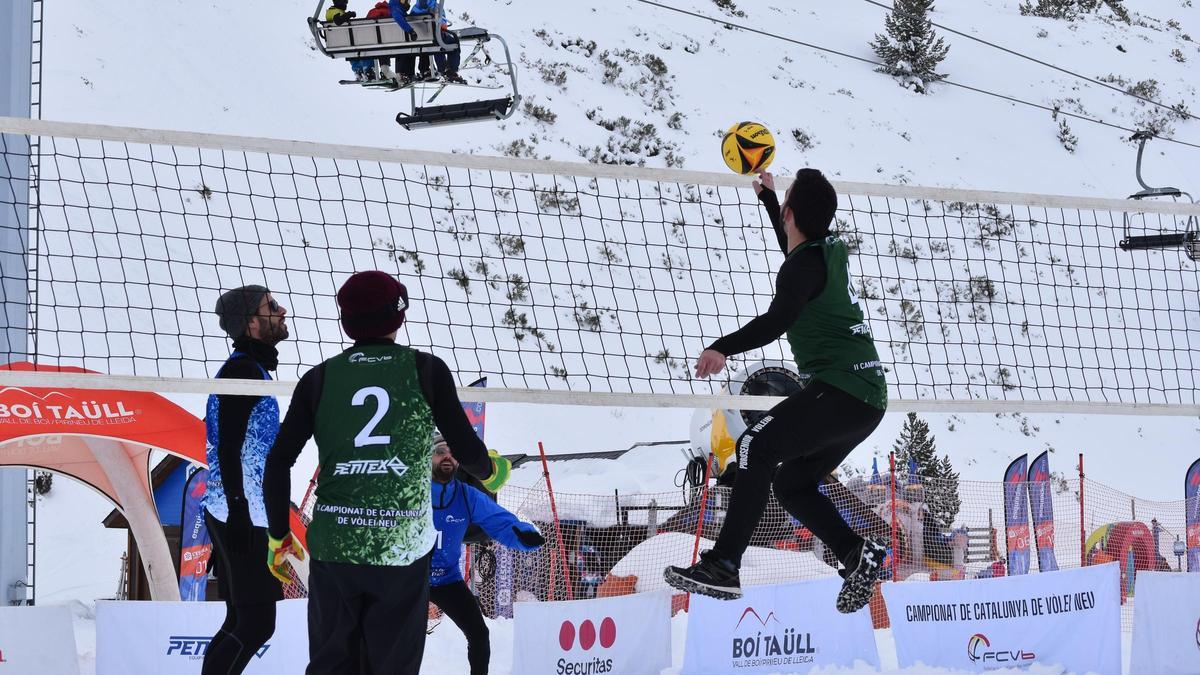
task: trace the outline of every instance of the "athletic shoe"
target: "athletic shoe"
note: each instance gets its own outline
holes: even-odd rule
[[[671,586],[682,591],[701,594],[723,600],[733,600],[742,596],[738,571],[733,564],[717,556],[711,551],[706,551],[701,554],[699,562],[687,568],[668,566],[664,572],[664,580]]]
[[[856,565],[846,571],[842,588],[838,595],[836,605],[839,612],[848,614],[856,612],[868,604],[873,594],[875,582],[883,576],[883,564],[886,557],[887,550],[883,543],[877,540],[864,540],[856,557]]]

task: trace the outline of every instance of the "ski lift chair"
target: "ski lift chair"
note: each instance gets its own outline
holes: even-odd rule
[[[1119,244],[1122,250],[1137,250],[1183,247],[1191,260],[1200,260],[1200,228],[1194,215],[1186,219],[1183,232],[1166,232],[1150,235],[1132,235],[1131,213],[1126,211],[1123,215],[1123,237]],[[1129,196],[1128,199],[1136,200],[1166,198],[1176,201],[1184,199],[1192,203],[1196,203],[1190,194],[1175,187],[1150,187],[1143,179],[1141,171],[1144,148],[1147,142],[1155,136],[1150,131],[1138,131],[1129,139],[1139,141],[1136,168],[1136,179],[1143,189]]]
[[[483,45],[494,39],[502,46],[504,53],[503,67],[510,84],[509,92],[503,97],[437,105],[430,105],[448,85],[444,83],[414,83],[407,87],[410,91],[410,111],[397,113],[396,121],[406,129],[476,121],[487,119],[504,120],[513,114],[520,99],[517,86],[516,72],[507,44],[502,37],[479,27],[466,27],[453,31],[459,40],[458,44],[446,42],[437,27],[442,23],[443,1],[438,1],[436,14],[410,16],[407,20],[417,35],[417,40],[409,42],[399,24],[391,17],[376,19],[352,19],[340,26],[320,19],[325,0],[319,0],[317,10],[307,20],[317,48],[325,55],[337,59],[379,59],[395,57],[445,54],[464,47],[467,43],[475,42],[475,49],[463,58],[463,66],[482,51],[487,64],[492,58],[483,51]],[[365,82],[343,81],[343,83],[393,90],[400,88],[386,81]],[[422,92],[423,98],[420,105],[417,99],[417,90]],[[431,96],[424,97],[429,89],[437,90]]]

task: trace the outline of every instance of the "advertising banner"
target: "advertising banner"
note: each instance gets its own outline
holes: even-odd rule
[[[0,607],[0,673],[51,675],[79,675],[78,660],[70,611],[64,606],[48,606],[44,607]]]
[[[1137,575],[1137,595],[1134,607],[1134,625],[1130,666],[1130,673],[1153,673],[1163,675],[1179,675],[1200,673],[1200,576],[1165,572],[1139,571]]]
[[[884,583],[883,593],[892,627],[900,668],[921,662],[931,666],[978,671],[1034,664],[1056,665],[1075,672],[1121,673],[1121,628],[1118,562],[1075,569],[1005,578],[927,583]]]
[[[155,602],[101,601],[96,604],[96,675],[126,675],[133,673],[199,674],[208,644],[223,622],[226,609],[223,602]],[[248,675],[260,674],[303,673],[308,663],[307,600],[297,599],[277,602],[276,629],[269,641],[252,657],[244,672]]]
[[[1027,493],[1027,455],[1022,455],[1011,463],[1005,472],[1003,485],[1004,495],[1005,525],[1008,575],[1020,575],[1027,574],[1030,568],[1030,532]]]
[[[468,402],[463,404],[463,408],[473,428],[480,440],[484,440],[485,433],[486,411],[486,402]],[[477,380],[468,386],[472,387],[487,387],[487,378],[485,377]]]
[[[735,601],[722,601],[698,595],[691,596],[682,673],[686,675],[724,675],[738,673],[806,673],[815,668],[834,666],[853,666],[857,660],[876,668],[879,664],[870,611],[865,608],[853,614],[841,614],[836,609],[836,596],[841,587],[840,577],[789,584],[745,587],[743,598]]]
[[[1034,530],[1034,538],[1040,571],[1056,571],[1058,567],[1054,549],[1055,535],[1052,494],[1048,461],[1048,450],[1037,457],[1030,465],[1028,475],[1029,500]]]
[[[204,519],[202,501],[206,488],[208,473],[207,468],[199,468],[192,473],[185,484],[183,503],[181,514],[180,573],[179,581],[181,601],[205,601],[206,589],[208,578],[208,565],[212,550],[212,545]]]
[[[1188,469],[1185,480],[1186,539],[1187,551],[1187,572],[1200,572],[1200,459],[1197,459]]]
[[[670,592],[660,592],[564,602],[520,602],[514,604],[513,673],[546,674],[658,673],[671,665]]]

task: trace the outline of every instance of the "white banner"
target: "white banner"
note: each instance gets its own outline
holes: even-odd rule
[[[210,640],[224,621],[226,607],[223,602],[166,602],[102,601],[97,603],[96,617],[97,675],[147,675],[200,673],[204,655]],[[250,661],[244,673],[255,674],[303,673],[308,662],[307,621],[307,600],[299,599],[278,602],[275,633]]]
[[[840,577],[780,585],[743,587],[743,598],[733,601],[724,601],[693,594],[690,603],[682,674],[687,675],[723,675],[733,673],[806,673],[815,668],[833,665],[851,666],[858,660],[878,668],[879,662],[869,608],[847,615],[836,611],[836,597],[842,582]]]
[[[78,660],[70,611],[64,606],[45,606],[41,607],[0,607],[0,674],[13,674],[36,673],[40,675],[78,675]]]
[[[1071,672],[1121,673],[1121,648],[1119,566],[1116,562],[1084,568],[1003,578],[929,583],[884,583],[883,590],[901,668],[919,662],[929,665],[979,671],[1036,664],[1059,665]]]
[[[514,604],[513,673],[533,675],[589,675],[639,673],[657,673],[671,666],[670,592],[654,592],[599,599],[558,602],[520,602]]]
[[[1134,608],[1134,626],[1130,673],[1180,674],[1200,674],[1200,574],[1139,571],[1136,577]]]

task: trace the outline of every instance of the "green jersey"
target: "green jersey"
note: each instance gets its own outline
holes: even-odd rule
[[[834,235],[823,239],[805,242],[789,252],[788,259],[807,249],[819,246],[826,264],[826,282],[822,291],[808,302],[787,331],[787,339],[800,372],[838,388],[879,409],[887,409],[887,387],[883,369],[869,329],[865,323],[863,313],[849,273],[848,251],[844,243]]]
[[[308,546],[314,559],[342,563],[399,566],[410,564],[431,551],[437,536],[431,516],[431,441],[434,425],[432,412],[421,391],[414,350],[394,343],[358,346],[325,362],[325,374],[314,425],[320,467],[315,507],[308,533]]]

